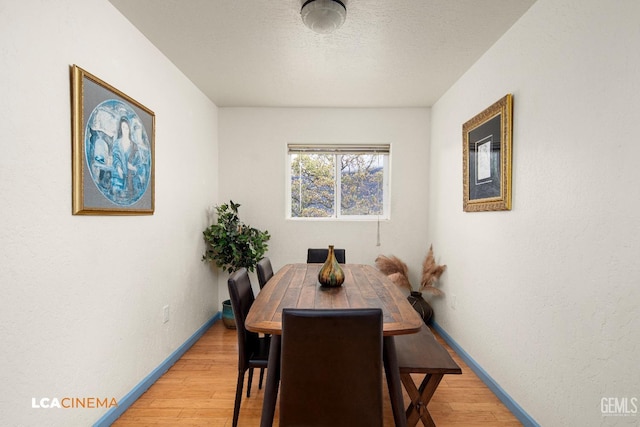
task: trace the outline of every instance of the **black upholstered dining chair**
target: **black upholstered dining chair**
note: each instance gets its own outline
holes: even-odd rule
[[[262,388],[264,370],[267,366],[269,350],[270,336],[261,337],[256,333],[246,330],[245,325],[245,319],[255,299],[250,280],[246,268],[240,268],[231,275],[228,280],[228,287],[236,325],[238,340],[238,353],[239,357],[238,368],[238,374],[232,427],[237,427],[242,395],[245,372],[249,371],[247,390],[247,398],[250,394],[254,368],[260,368],[259,388]]]
[[[328,256],[328,249],[316,248],[309,248],[307,252],[307,263],[324,263]],[[345,249],[334,249],[334,254],[338,263],[342,264],[346,264],[346,256]]]
[[[377,427],[383,426],[382,379],[383,357],[383,322],[381,309],[284,309],[282,316],[280,407],[280,427],[294,426]]]
[[[257,268],[257,275],[260,289],[262,289],[269,279],[274,276],[272,265],[270,260],[268,257],[264,257],[259,260],[256,266]]]

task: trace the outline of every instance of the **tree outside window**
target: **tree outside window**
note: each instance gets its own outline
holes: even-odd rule
[[[306,151],[289,149],[290,172],[290,218],[372,218],[387,217],[388,179],[388,145],[385,153],[379,153],[367,147],[350,147],[342,150],[337,146],[303,146],[313,148]]]

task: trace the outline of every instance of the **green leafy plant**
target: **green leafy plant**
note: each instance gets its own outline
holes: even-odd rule
[[[214,261],[216,266],[230,273],[242,267],[246,268],[250,271],[254,271],[256,264],[266,253],[268,246],[267,242],[270,238],[268,231],[262,231],[241,222],[238,215],[239,204],[231,202],[216,206],[217,218],[217,223],[211,225],[203,231],[204,240],[207,244],[207,249],[202,258],[203,261]]]

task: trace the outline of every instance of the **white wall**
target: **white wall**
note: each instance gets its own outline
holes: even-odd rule
[[[268,253],[275,270],[290,262],[306,262],[307,247],[324,247],[330,244],[346,249],[347,262],[372,264],[378,254],[394,254],[407,262],[412,273],[418,274],[421,263],[428,249],[427,220],[428,143],[430,128],[429,120],[430,110],[425,108],[389,109],[242,108],[220,108],[219,113],[219,155],[222,160],[220,166],[220,201],[231,200],[240,204],[240,218],[254,227],[268,230],[272,234]],[[388,143],[392,144],[391,220],[381,223],[381,246],[376,246],[377,222],[344,222],[298,221],[285,219],[285,199],[286,143]],[[227,297],[226,276],[220,275],[220,299]]]
[[[542,426],[636,425],[639,417],[602,417],[600,404],[603,397],[639,398],[640,370],[638,366],[640,279],[640,205],[638,124],[640,119],[640,4],[635,0],[604,2],[598,0],[538,0],[504,37],[495,44],[433,107],[430,168],[429,231],[441,260],[449,266],[441,282],[447,298],[434,302],[437,322]],[[513,210],[509,212],[464,213],[462,209],[462,124],[507,93],[514,93]],[[454,293],[458,297],[455,311],[450,305]]]
[[[87,426],[99,419],[106,409],[32,409],[31,398],[95,397],[120,399],[218,311],[216,276],[200,259],[204,246],[201,233],[207,222],[206,207],[217,199],[217,108],[105,0],[0,1],[0,199],[2,203],[0,237],[2,308],[0,312],[1,361],[0,366],[0,425]],[[154,216],[118,217],[71,216],[71,134],[69,66],[75,63],[152,109],[156,115],[156,208]],[[170,305],[170,322],[162,324],[163,305]]]

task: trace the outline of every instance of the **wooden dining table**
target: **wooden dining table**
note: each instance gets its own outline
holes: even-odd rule
[[[274,419],[280,376],[280,352],[282,328],[282,309],[287,308],[335,309],[346,308],[381,308],[383,313],[383,357],[386,376],[394,419],[396,426],[406,427],[406,419],[399,371],[395,349],[394,336],[419,332],[423,324],[422,319],[408,302],[405,296],[392,281],[373,266],[360,264],[341,264],[346,278],[342,286],[334,288],[322,288],[318,282],[318,272],[323,264],[286,264],[267,283],[257,296],[245,320],[245,326],[250,331],[272,335],[260,427],[271,427]]]

